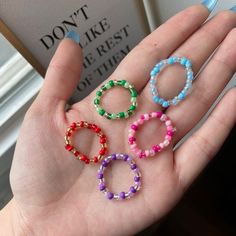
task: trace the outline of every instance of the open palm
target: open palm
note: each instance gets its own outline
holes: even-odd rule
[[[73,105],[68,112],[64,112],[64,107],[80,78],[82,63],[81,49],[76,43],[69,39],[63,40],[49,66],[43,87],[38,97],[26,115],[17,144],[11,172],[11,184],[14,196],[11,204],[15,206],[20,224],[25,235],[125,235],[134,234],[164,216],[178,201],[186,189],[198,175],[210,160],[227,136],[235,122],[236,116],[236,93],[235,89],[229,92],[218,105],[203,126],[173,152],[173,147],[193,128],[208,110],[234,73],[236,66],[236,50],[234,45],[236,38],[236,29],[232,30],[236,24],[236,14],[229,11],[222,12],[203,25],[209,13],[203,5],[198,5],[187,9],[172,18],[143,40],[122,62],[108,80],[113,79],[125,79],[135,86],[139,93],[137,111],[128,120],[108,120],[98,115],[93,105],[94,91],[82,101]],[[194,73],[198,73],[204,63],[222,41],[222,43],[213,57],[195,80],[192,91],[185,100],[175,107],[168,108],[166,112],[178,129],[171,145],[161,153],[152,158],[144,159],[134,158],[142,173],[142,189],[134,198],[124,201],[107,201],[98,189],[98,182],[96,178],[98,164],[87,165],[74,159],[72,154],[66,151],[64,147],[64,136],[66,128],[74,121],[82,120],[99,125],[107,136],[109,143],[109,153],[126,153],[131,154],[127,141],[129,125],[142,114],[160,110],[159,106],[153,103],[149,92],[148,79],[150,71],[157,61],[168,57],[172,54],[187,57],[193,62]],[[139,133],[139,144],[142,148],[146,148],[163,139],[164,132],[160,122],[152,121],[146,124]],[[131,179],[130,174],[124,163],[116,163],[108,173],[108,183],[114,191],[121,191]],[[127,109],[129,96],[123,96],[123,90],[114,88],[103,97],[103,106],[108,110],[117,112]],[[160,79],[159,90],[166,96],[173,96],[180,87],[178,80],[180,68],[173,66],[164,71],[162,77],[167,78],[171,76],[174,80],[164,81]],[[78,148],[89,156],[93,156],[98,150],[98,138],[91,132],[82,130],[76,137]]]

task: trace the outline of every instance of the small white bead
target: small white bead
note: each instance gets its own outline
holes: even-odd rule
[[[169,144],[170,143],[169,140],[165,140],[163,143],[166,148]]]
[[[149,150],[150,156],[154,156],[155,154],[154,150],[151,149]]]
[[[134,187],[136,187],[134,188],[138,191],[139,190],[141,186],[141,182],[139,181],[140,182],[136,182]]]
[[[136,153],[137,157],[138,156],[140,155],[142,151],[140,150],[139,149]]]
[[[156,112],[152,112],[151,114],[152,118],[156,118],[157,117],[157,113]]]
[[[133,134],[129,133],[128,136],[129,138],[133,137]]]
[[[166,134],[165,139],[170,141],[172,139],[171,136],[167,135]]]
[[[160,119],[162,121],[166,121],[167,117],[165,114],[163,114]]]
[[[135,143],[131,145],[130,144],[131,149],[133,149],[137,147],[137,144]]]
[[[137,153],[139,150],[136,146],[135,148],[131,149],[133,152]]]
[[[171,121],[169,120],[165,122],[166,126],[170,126],[171,125]]]
[[[149,120],[149,114],[144,114],[144,118],[145,120]]]
[[[144,122],[142,119],[139,119],[138,122],[141,126]]]
[[[124,86],[126,88],[130,87],[129,86],[129,83],[127,81]]]
[[[149,150],[145,150],[145,154],[147,158],[150,154]]]

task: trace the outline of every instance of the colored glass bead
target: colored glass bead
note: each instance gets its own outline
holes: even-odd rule
[[[105,86],[104,84],[101,88],[101,89],[103,92],[107,90],[106,84]]]
[[[96,95],[98,96],[102,96],[102,92],[101,91],[97,91]]]
[[[100,100],[96,98],[94,101],[94,104],[99,105],[100,104]]]
[[[162,104],[163,107],[166,108],[169,106],[169,102],[168,101],[164,101]]]
[[[126,80],[121,80],[121,84],[123,87],[126,83]]]
[[[73,146],[68,144],[65,146],[66,150],[71,151],[73,150]]]
[[[114,195],[113,193],[109,192],[107,193],[107,197],[109,200],[113,199]]]
[[[107,120],[108,119],[112,119],[112,114],[108,113],[106,115]]]
[[[136,189],[132,186],[131,185],[130,190],[132,193],[136,193]]]
[[[180,65],[185,65],[187,61],[187,58],[182,58],[180,63],[182,64]]]
[[[137,108],[136,107],[135,105],[131,105],[129,109],[129,110],[133,111]]]
[[[121,199],[125,199],[125,192],[120,192],[119,196]]]
[[[119,118],[124,118],[125,117],[125,113],[123,112],[121,112],[117,115],[119,115]]]
[[[100,191],[102,191],[106,188],[104,183],[101,183],[99,186]]]
[[[137,97],[137,95],[138,95],[136,90],[132,89],[130,90],[131,92],[131,96],[133,97]]]
[[[98,112],[102,117],[105,113],[105,110],[101,108],[99,110],[98,108]]]
[[[170,64],[170,65],[174,64],[174,59],[172,57],[168,59],[168,64]]]
[[[114,85],[114,82],[111,80],[108,82],[111,87],[115,86]]]
[[[155,103],[158,103],[159,101],[159,97],[158,96],[154,96],[153,99]]]
[[[139,182],[140,181],[140,177],[139,176],[135,176],[134,179],[135,182]]]
[[[116,154],[112,154],[112,156],[111,154],[112,160],[116,160]]]

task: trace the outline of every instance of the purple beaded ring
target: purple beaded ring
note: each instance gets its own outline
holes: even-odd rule
[[[119,200],[129,199],[131,197],[140,189],[141,183],[141,174],[135,163],[129,155],[125,154],[112,154],[103,160],[101,165],[98,171],[98,175],[97,177],[99,180],[99,190],[103,192],[105,195],[107,199],[112,200],[112,199]],[[104,171],[111,161],[115,161],[113,160],[122,160],[128,163],[129,164],[131,169],[134,173],[134,182],[135,182],[133,186],[131,186],[128,192],[123,192],[123,191],[118,194],[115,194],[109,191],[105,184],[104,173]]]

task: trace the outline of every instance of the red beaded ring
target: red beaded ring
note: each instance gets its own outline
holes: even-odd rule
[[[164,114],[160,111],[156,112],[153,112],[149,114],[145,114],[141,115],[140,119],[139,119],[132,124],[129,130],[128,142],[129,142],[131,150],[140,158],[144,158],[149,156],[153,156],[157,153],[162,151],[162,149],[163,149],[169,145],[172,138],[174,134],[175,130],[170,119]],[[138,129],[138,126],[142,125],[145,121],[147,121],[153,118],[159,118],[160,120],[161,121],[165,123],[167,130],[164,141],[158,144],[153,146],[150,150],[140,150],[137,145],[136,141],[135,134]]]
[[[83,121],[82,121],[75,123],[74,121],[67,130],[66,132],[65,139],[65,149],[73,153],[76,158],[77,159],[78,159],[85,162],[87,164],[89,164],[91,162],[97,163],[97,162],[103,158],[107,151],[107,139],[106,137],[98,126],[94,124],[90,124],[90,123]],[[78,130],[80,128],[86,128],[90,129],[95,132],[100,139],[101,148],[98,156],[94,156],[94,158],[93,159],[89,159],[86,155],[80,153],[72,144],[71,138],[73,133],[74,132]]]

